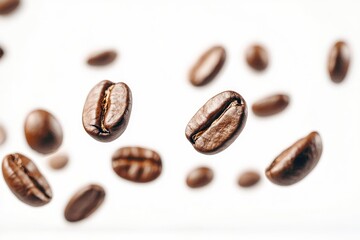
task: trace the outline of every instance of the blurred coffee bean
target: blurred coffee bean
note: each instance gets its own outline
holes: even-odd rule
[[[111,63],[116,59],[117,55],[116,51],[112,50],[105,50],[107,51],[98,52],[93,54],[88,58],[87,63],[92,66],[103,66],[107,65]]]
[[[351,55],[349,47],[346,42],[340,41],[339,41],[334,44],[335,45],[331,48],[328,60],[328,70],[331,80],[335,83],[341,83],[345,78],[347,74],[349,68]]]
[[[288,95],[282,94],[277,94],[269,96],[268,96],[255,102],[252,106],[252,111],[253,109],[254,114],[260,117],[265,117],[273,115],[282,112],[288,105],[290,101],[290,99]]]
[[[9,14],[15,10],[19,5],[20,4],[20,0],[0,0],[0,15],[4,15]]]
[[[51,168],[55,170],[58,170],[64,168],[68,163],[69,162],[69,158],[67,154],[57,154],[53,156],[52,156],[48,159],[48,163]]]
[[[262,71],[266,69],[269,63],[269,58],[268,54],[266,50],[263,46],[259,45],[251,45],[246,51],[246,60],[249,66],[258,71]]]
[[[200,167],[193,169],[188,175],[186,179],[186,184],[191,188],[199,188],[203,187],[207,185],[213,180],[214,174],[212,170],[210,168],[206,167]]]
[[[238,185],[245,188],[254,186],[255,185],[259,182],[260,178],[260,174],[254,171],[246,171],[242,173],[241,174],[238,180]]]

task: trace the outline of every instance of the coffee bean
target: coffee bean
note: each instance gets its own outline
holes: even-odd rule
[[[92,66],[102,66],[107,65],[111,63],[116,59],[117,55],[116,51],[112,50],[108,50],[106,51],[100,52],[93,54],[88,58],[87,63]]]
[[[252,106],[252,109],[255,115],[262,117],[270,116],[279,113],[285,109],[288,105],[290,100],[289,96],[284,94],[276,94],[264,98],[255,102]]]
[[[2,170],[4,178],[8,186],[18,199],[27,204],[35,207],[42,206],[50,202],[52,198],[52,192],[50,187],[44,176],[41,173],[33,162],[27,157],[23,155],[18,153],[13,153],[15,154],[10,154],[4,157],[2,164]]]
[[[88,134],[95,139],[102,142],[109,142],[118,138],[125,130],[128,124],[131,112],[132,104],[132,96],[130,88],[124,83],[114,83],[107,80],[102,81],[92,88],[87,97],[83,110],[82,117],[83,127]]]
[[[213,180],[214,174],[212,170],[210,168],[206,167],[199,167],[197,168],[192,170],[188,175],[186,179],[186,184],[191,188],[199,188],[203,187],[207,185]]]
[[[55,170],[58,170],[63,168],[68,164],[69,158],[67,154],[59,154],[55,155],[50,158],[49,157],[48,163],[51,168]]]
[[[20,4],[20,0],[0,0],[0,15],[4,15],[9,14],[15,10],[19,5]]]
[[[5,129],[1,124],[0,126],[0,145],[4,144],[6,140],[6,139],[7,138]]]
[[[198,60],[191,69],[189,73],[189,79],[191,83],[195,86],[201,86],[205,85],[215,78],[222,68],[225,62],[226,58],[226,52],[223,46],[214,46],[205,52]]]
[[[267,68],[269,61],[269,57],[267,52],[265,48],[260,45],[251,45],[246,51],[246,60],[249,66],[253,68],[254,70],[261,71],[265,70]]]
[[[52,114],[45,110],[40,109],[36,109],[28,114],[25,121],[24,128],[25,135],[27,142],[32,149],[38,152],[43,154],[47,154],[55,152],[61,145],[63,140],[63,135],[62,128],[59,122]]]
[[[0,57],[1,59],[4,54],[4,51],[0,46]]]
[[[100,186],[95,184],[91,184],[84,187],[79,190],[72,197],[68,203],[65,209],[64,214],[65,219],[70,222],[75,222],[80,221],[88,217],[96,211],[100,207],[103,202],[105,198],[105,190]]]
[[[340,83],[345,79],[350,63],[350,50],[347,44],[348,43],[346,43],[342,41],[337,41],[331,49],[328,60],[328,70],[331,80],[335,83]]]
[[[257,172],[253,171],[244,171],[240,176],[238,180],[238,184],[239,186],[247,188],[247,187],[251,187],[258,183],[260,179],[260,175]]]
[[[293,184],[298,182],[308,175],[317,164],[321,156],[323,147],[322,146],[322,141],[320,135],[316,132],[311,132],[310,134],[294,143],[294,144],[282,152],[272,163],[266,170],[266,175],[269,180],[275,184],[284,186]]]
[[[245,101],[240,94],[233,91],[225,91],[218,94],[206,102],[191,119],[186,127],[185,134],[187,138],[196,150],[205,154],[215,154],[225,149],[232,144],[241,132],[245,125],[247,117],[247,106]]]
[[[112,166],[117,175],[127,180],[134,182],[140,183],[144,183],[152,181],[156,179],[161,174],[162,168],[162,162],[159,154],[156,152],[150,149],[139,147],[124,147],[119,149],[113,154],[112,159]]]

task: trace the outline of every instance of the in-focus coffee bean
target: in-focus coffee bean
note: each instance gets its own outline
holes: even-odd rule
[[[0,126],[0,146],[5,143],[7,137],[5,128],[1,125]]]
[[[19,5],[20,4],[20,0],[0,0],[0,15],[4,15],[9,14],[15,10]]]
[[[192,118],[187,125],[185,132],[187,138],[196,150],[204,154],[215,154],[225,149],[234,142],[244,128],[247,117],[247,106],[245,101],[240,94],[233,91],[225,91],[213,97],[204,104]]]
[[[88,217],[96,211],[100,207],[103,202],[105,198],[105,190],[100,186],[96,184],[91,184],[82,188],[75,193],[69,201],[65,208],[64,215],[65,219],[70,222],[77,222],[82,220]]]
[[[4,54],[4,51],[0,46],[0,57],[1,59]]]
[[[33,162],[27,157],[23,155],[18,153],[13,153],[5,156],[2,163],[2,170],[5,181],[10,189],[15,195],[19,199],[23,202],[27,204],[35,207],[42,206],[50,202],[52,198],[52,192],[50,187],[46,179],[41,173]]]
[[[88,58],[87,63],[92,66],[103,66],[107,65],[111,63],[116,59],[117,55],[116,51],[114,50],[105,50],[107,51],[98,52],[93,54]]]
[[[159,177],[162,171],[162,162],[159,154],[156,152],[150,149],[139,147],[124,147],[119,149],[113,154],[112,159],[112,167],[118,176],[130,181],[140,183],[146,183],[154,180]]]
[[[25,121],[24,128],[25,135],[27,142],[32,149],[42,154],[49,154],[54,152],[61,146],[63,139],[63,135],[62,128],[58,120],[52,114],[45,110],[41,109],[36,109],[28,114]]]
[[[206,51],[198,60],[191,69],[189,73],[189,79],[191,83],[195,86],[201,86],[205,85],[211,81],[215,78],[222,68],[225,62],[226,58],[226,52],[223,46],[214,46]]]
[[[287,107],[290,101],[290,97],[288,95],[282,94],[277,94],[269,96],[268,96],[255,102],[252,106],[252,109],[255,115],[262,117],[270,116],[281,112]]]
[[[246,51],[246,60],[249,66],[258,71],[262,71],[266,69],[269,63],[269,58],[268,54],[266,50],[263,46],[255,44],[255,45],[250,46]]]
[[[351,56],[349,47],[347,43],[342,41],[337,41],[333,46],[330,51],[330,53],[328,59],[328,70],[331,80],[335,83],[341,83],[345,78],[347,74],[350,63],[350,60]]]
[[[66,154],[57,154],[53,156],[52,156],[48,159],[48,163],[50,167],[51,168],[55,170],[63,169],[68,163],[69,161],[69,156]]]
[[[188,175],[186,179],[186,184],[191,188],[199,188],[203,187],[207,185],[213,180],[214,174],[212,170],[210,168],[206,167],[200,167],[193,169]]]
[[[254,186],[255,185],[259,182],[260,178],[260,174],[255,171],[246,171],[242,173],[238,179],[238,185],[245,188]]]
[[[294,144],[282,152],[271,164],[266,170],[266,175],[269,180],[277,185],[281,185],[285,186],[294,184],[298,182],[308,175],[317,164],[321,156],[323,147],[322,142],[320,135],[316,132],[311,132],[310,134],[294,143]]]
[[[109,142],[118,138],[125,130],[128,124],[131,112],[132,104],[132,94],[130,88],[124,83],[115,83],[105,80],[94,86],[88,95],[83,108],[82,119],[83,127],[88,134],[95,139],[102,142]]]

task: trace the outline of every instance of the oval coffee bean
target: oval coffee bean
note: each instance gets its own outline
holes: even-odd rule
[[[19,6],[20,2],[20,0],[0,0],[0,15],[10,14],[12,12]]]
[[[340,83],[345,79],[350,63],[350,50],[348,46],[345,42],[341,41],[339,41],[335,43],[335,44],[332,48],[329,55],[328,62],[328,70],[331,80],[336,83]]]
[[[109,142],[118,138],[125,130],[128,124],[132,106],[132,96],[130,88],[124,83],[115,83],[105,80],[97,84],[89,93],[84,105],[82,116],[83,127],[88,134],[95,139],[102,142]]]
[[[1,59],[4,54],[4,51],[0,46],[0,57]]]
[[[285,109],[288,105],[290,101],[290,99],[288,95],[282,94],[274,94],[276,95],[269,96],[257,101],[252,105],[252,109],[255,115],[262,117],[270,116],[279,113]]]
[[[161,174],[162,168],[162,162],[159,154],[152,150],[146,148],[138,147],[124,147],[119,149],[113,154],[112,159],[112,167],[118,176],[130,181],[140,183],[144,183],[149,182],[154,180]]]
[[[64,154],[59,154],[55,155],[50,158],[49,157],[48,163],[51,169],[58,170],[64,168],[68,163],[69,159],[68,155]]]
[[[323,147],[322,146],[322,141],[320,135],[316,132],[311,132],[310,134],[294,143],[294,144],[282,152],[272,163],[266,170],[266,175],[269,180],[275,184],[284,186],[293,184],[298,182],[308,175],[317,164],[321,156]]]
[[[116,51],[112,50],[108,50],[106,51],[105,51],[93,54],[88,58],[87,63],[92,66],[102,66],[107,65],[111,63],[116,59],[117,55]]]
[[[210,168],[206,167],[198,167],[190,172],[187,177],[186,182],[187,185],[191,188],[198,188],[203,187],[207,185],[213,180],[214,174],[212,170]]]
[[[200,57],[196,63],[191,69],[189,73],[189,79],[191,83],[195,86],[201,86],[205,85],[215,78],[220,71],[224,64],[226,59],[226,53],[225,49],[221,46],[214,46],[208,50]]]
[[[233,91],[225,91],[213,97],[204,104],[192,118],[189,122],[186,128],[185,133],[186,136],[196,150],[205,154],[215,154],[225,149],[232,144],[241,132],[245,125],[247,117],[247,106],[245,101],[240,94]]]
[[[246,51],[246,60],[249,66],[253,68],[254,70],[261,71],[265,70],[267,68],[269,61],[269,57],[267,52],[265,48],[259,45],[251,45]]]
[[[0,126],[0,146],[5,143],[7,137],[6,134],[5,128],[1,125]]]
[[[41,109],[37,109],[29,113],[25,120],[24,129],[25,135],[27,142],[32,149],[38,152],[43,154],[47,154],[55,152],[61,145],[63,140],[63,135],[62,128],[60,124],[56,118],[50,113],[46,111]]]
[[[18,153],[13,153],[15,154],[10,154],[4,157],[2,164],[2,170],[5,181],[10,189],[15,195],[19,199],[23,202],[27,204],[35,207],[42,206],[50,202],[52,198],[52,192],[50,187],[48,183],[36,166],[30,159],[23,155]]]
[[[260,176],[257,172],[253,171],[246,171],[241,174],[238,180],[238,184],[239,186],[247,188],[247,187],[251,187],[255,185],[259,182],[260,178]]]
[[[75,222],[80,221],[88,217],[93,213],[100,207],[103,202],[105,198],[105,193],[104,189],[100,186],[95,184],[91,184],[82,188],[76,193],[73,196],[68,203],[65,209],[64,214],[65,219],[70,222]]]

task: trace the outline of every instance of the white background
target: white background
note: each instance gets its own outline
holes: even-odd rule
[[[60,1],[23,0],[20,8],[12,15],[0,18],[0,45],[7,51],[0,63],[0,122],[8,129],[8,141],[0,149],[1,156],[14,152],[21,152],[34,160],[52,186],[54,197],[50,204],[40,208],[32,208],[17,200],[0,178],[0,239],[7,239],[20,233],[24,236],[41,236],[45,239],[58,239],[78,237],[93,239],[116,237],[116,239],[151,238],[157,235],[164,238],[193,239],[237,239],[240,235],[248,239],[272,239],[290,236],[302,239],[327,235],[329,239],[356,239],[360,225],[360,133],[359,94],[360,18],[358,1],[282,1],[256,0],[250,1],[194,0],[168,1],[163,0],[139,1],[64,0]],[[249,107],[248,121],[243,132],[229,148],[217,155],[209,156],[196,152],[184,136],[186,124],[195,113],[209,98],[224,90],[235,90],[245,98]],[[124,134],[114,142],[101,144],[86,134],[81,123],[82,108],[87,94],[94,85],[104,79],[128,84],[133,94],[133,107],[129,125]],[[306,179],[290,187],[280,187],[268,182],[263,171],[281,151],[313,130],[318,130],[323,139],[324,151],[319,164]],[[71,159],[66,169],[56,172],[48,168],[46,158],[27,147],[23,131],[24,117],[35,108],[45,108],[57,117],[63,126],[64,141],[60,151],[69,153]],[[138,145],[151,148],[159,152],[163,161],[163,172],[157,180],[148,184],[135,184],[119,178],[111,169],[111,155],[118,148],[127,145]],[[63,209],[73,193],[90,182],[103,185],[107,193],[106,200],[96,213],[86,220],[76,224],[68,224],[63,217]],[[187,80],[188,70],[202,53],[214,44],[221,44],[227,49],[228,58],[220,75],[210,84],[201,88],[194,88]],[[331,82],[326,71],[327,56],[333,43],[340,39],[347,41],[351,47],[352,61],[346,80],[338,85]],[[249,108],[255,100],[276,92],[286,92],[292,97],[289,108],[279,115],[264,119],[256,118]],[[245,49],[254,42],[262,43],[270,52],[270,66],[264,73],[255,73],[246,65],[244,57]],[[186,173],[201,164],[213,168],[216,177],[209,187],[197,190],[188,189],[185,184]],[[119,56],[114,64],[101,68],[90,67],[84,63],[91,52],[109,48],[118,50]],[[235,184],[239,173],[247,169],[257,169],[262,175],[261,183],[253,189],[241,189]]]

